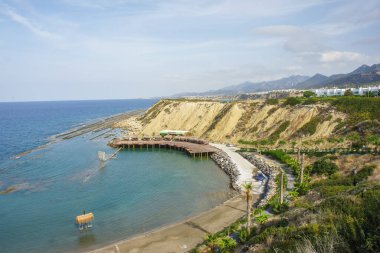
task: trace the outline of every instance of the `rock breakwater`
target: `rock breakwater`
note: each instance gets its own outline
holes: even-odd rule
[[[229,175],[231,183],[231,187],[235,190],[240,191],[240,187],[237,183],[238,175],[239,177],[240,173],[238,170],[236,165],[231,159],[224,151],[220,150],[219,151],[214,153],[210,156],[221,169],[228,175]]]

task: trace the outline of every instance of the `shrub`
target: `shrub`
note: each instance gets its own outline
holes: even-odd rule
[[[303,93],[303,97],[308,98],[316,96],[316,93],[312,91],[306,91]]]
[[[355,175],[353,175],[354,181],[357,182],[361,182],[365,180],[367,180],[368,177],[372,175],[374,170],[374,166],[366,166]]]
[[[327,158],[323,158],[315,162],[314,163],[312,169],[312,174],[325,175],[331,175],[338,171],[338,169],[337,165]]]
[[[269,137],[269,139],[273,141],[277,141],[279,138],[281,133],[285,131],[288,127],[290,125],[290,121],[286,121],[282,123],[281,124],[278,128],[277,128],[275,132],[272,133]]]
[[[284,106],[291,105],[289,106],[294,106],[300,104],[301,104],[301,100],[295,97],[290,97],[288,98],[287,98],[283,104]]]
[[[270,98],[272,99],[267,99],[266,102],[268,105],[277,105],[279,102],[279,100],[277,99]]]
[[[315,117],[310,120],[310,121],[305,124],[298,130],[296,134],[299,136],[306,135],[312,135],[316,132],[318,124],[322,121],[323,121],[322,117],[318,116]]]
[[[354,96],[353,91],[352,93],[351,89],[347,89],[344,93],[344,96]]]
[[[276,107],[271,108],[270,110],[268,110],[267,114],[268,116],[274,113],[278,108]]]

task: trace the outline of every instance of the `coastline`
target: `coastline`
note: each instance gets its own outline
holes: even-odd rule
[[[130,238],[125,239],[100,248],[86,252],[91,253],[103,253],[126,252],[130,253],[145,252],[149,253],[170,252],[186,252],[190,250],[200,243],[204,241],[208,233],[216,233],[245,215],[246,203],[241,196],[236,196],[213,208],[191,217],[181,221],[158,228],[152,230],[145,233],[136,235]],[[116,251],[116,246],[119,251]]]
[[[141,115],[145,110],[133,110],[128,112],[119,114],[112,115],[107,117],[93,120],[93,122],[83,125],[72,128],[64,132],[48,137],[49,141],[45,144],[41,145],[29,150],[14,155],[9,159],[18,159],[27,155],[35,151],[41,150],[46,148],[50,145],[57,143],[61,141],[68,140],[85,134],[91,132],[98,132],[104,130],[108,128],[113,128],[115,123],[124,120],[128,119],[135,116]],[[103,134],[98,135],[92,138],[95,139],[106,133],[101,133]]]

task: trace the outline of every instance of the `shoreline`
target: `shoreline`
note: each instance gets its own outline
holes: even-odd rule
[[[118,122],[141,114],[146,110],[134,110],[124,113],[107,116],[103,118],[94,119],[94,122],[90,122],[87,124],[77,126],[66,131],[58,134],[54,135],[48,137],[48,142],[44,144],[17,154],[10,157],[10,159],[16,160],[29,154],[35,151],[46,149],[47,147],[51,145],[62,141],[71,139],[85,134],[91,132],[97,132],[102,131],[108,128],[113,128],[113,125]],[[100,134],[100,135],[93,137],[94,139],[99,137],[105,133]]]
[[[187,252],[205,240],[207,234],[217,232],[228,226],[246,214],[246,203],[241,196],[236,195],[215,207],[180,221],[159,227],[143,233],[135,235],[129,238],[114,242],[100,248],[84,251],[87,253],[103,253],[126,252],[134,253],[141,252],[153,253],[166,252]],[[181,232],[187,235],[181,237]],[[115,251],[116,244],[119,251]]]

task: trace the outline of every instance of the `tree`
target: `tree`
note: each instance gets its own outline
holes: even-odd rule
[[[354,95],[352,91],[350,90],[352,89],[347,89],[344,94],[344,96],[353,96]]]
[[[251,182],[243,184],[244,192],[247,203],[246,213],[247,217],[247,228],[248,234],[250,233],[251,221],[251,201],[253,198],[252,193],[253,187]]]
[[[212,253],[217,252],[218,240],[217,236],[215,235],[208,235],[206,241],[207,239],[207,245],[211,251]]]
[[[308,91],[303,92],[303,96],[306,98],[315,97],[317,94],[315,92],[311,91],[308,90]]]

